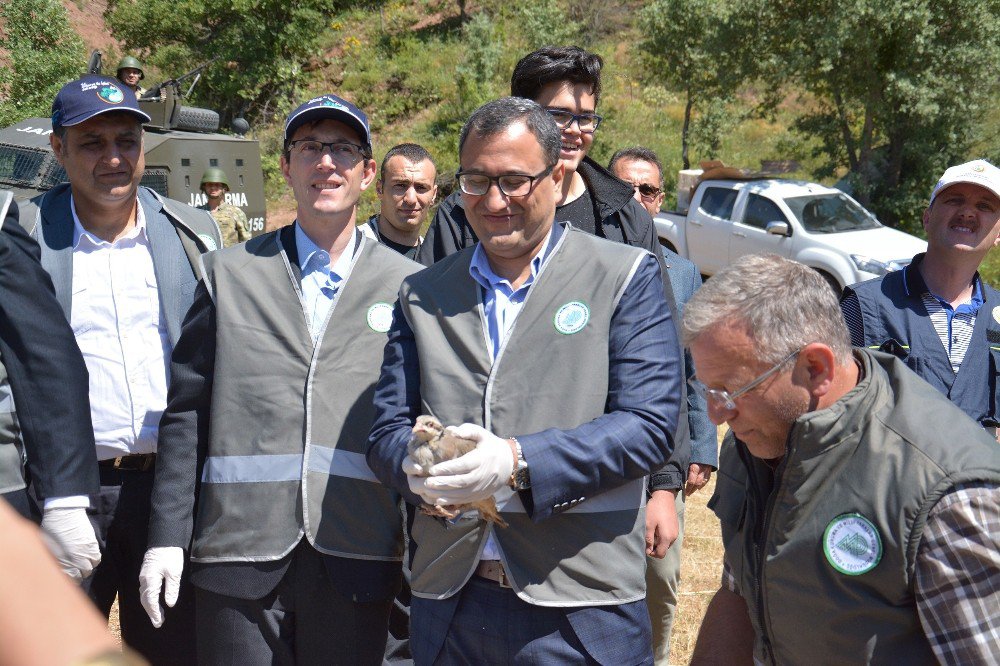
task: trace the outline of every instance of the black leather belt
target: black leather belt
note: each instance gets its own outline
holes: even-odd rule
[[[133,454],[105,460],[99,461],[99,466],[101,467],[127,471],[148,471],[152,469],[155,461],[156,456],[155,452],[150,454]]]

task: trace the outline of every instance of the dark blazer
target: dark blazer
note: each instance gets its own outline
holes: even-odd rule
[[[23,437],[30,479],[38,499],[93,494],[99,490],[93,431],[90,414],[88,373],[71,329],[54,297],[51,281],[39,262],[39,247],[18,223],[18,208],[9,192],[0,192],[0,343],[0,355],[6,368]]]
[[[710,465],[718,469],[718,445],[716,428],[707,415],[707,402],[688,386],[687,395],[687,421],[689,428],[690,454],[690,462]],[[668,276],[672,286],[677,307],[678,325],[683,314],[684,306],[702,284],[700,272],[694,263],[681,257],[669,249],[663,248],[663,254]],[[686,379],[690,383],[696,374],[689,351],[685,349],[685,363]]]
[[[188,549],[191,530],[195,517],[190,497],[197,494],[197,480],[176,470],[191,469],[191,457],[197,456],[196,467],[199,477],[208,451],[209,420],[215,362],[216,322],[214,303],[204,283],[200,281],[194,303],[184,323],[181,337],[174,350],[171,366],[171,382],[167,407],[160,425],[160,445],[171,452],[158,460],[152,503],[149,546],[180,546]],[[292,559],[290,554],[279,560],[268,562],[191,563],[191,582],[197,587],[219,594],[244,599],[259,599],[275,588],[287,571]],[[335,588],[345,596],[359,602],[389,599],[397,592],[401,578],[401,563],[357,559],[322,555],[329,577]],[[301,279],[293,225],[277,231],[294,277]],[[248,251],[270,252],[274,245],[269,234],[248,242]],[[299,547],[312,547],[300,542]]]
[[[162,198],[151,189],[140,187],[138,193],[139,202],[142,207],[157,281],[162,311],[165,317],[171,346],[179,339],[182,319],[191,305],[200,270],[196,256],[222,246],[218,227],[211,215],[179,202]],[[68,321],[70,317],[72,295],[72,266],[74,225],[70,203],[71,187],[64,183],[33,199],[25,208],[24,225],[41,246],[41,264],[52,278],[56,296]]]

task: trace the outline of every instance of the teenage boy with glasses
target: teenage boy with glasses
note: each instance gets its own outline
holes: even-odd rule
[[[511,95],[530,99],[542,105],[552,116],[561,130],[560,162],[565,169],[565,177],[557,195],[556,221],[570,221],[575,227],[596,235],[646,249],[658,256],[659,248],[651,218],[641,205],[632,198],[633,190],[587,156],[602,119],[596,112],[601,92],[602,57],[575,46],[565,47],[545,47],[527,55],[518,62],[511,78]],[[468,222],[459,191],[442,201],[431,224],[417,258],[422,264],[429,265],[459,250],[474,244],[479,239]]]

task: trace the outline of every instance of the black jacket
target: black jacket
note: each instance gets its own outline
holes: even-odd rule
[[[634,188],[616,177],[589,157],[585,157],[578,168],[594,206],[597,223],[597,235],[650,251],[659,261],[666,297],[675,321],[679,328],[679,315],[673,290],[668,277],[662,252],[651,216],[634,198]],[[456,190],[441,203],[429,228],[416,258],[421,263],[428,266],[445,257],[478,242],[462,206],[460,191]],[[686,396],[681,396],[682,411],[679,418],[681,429],[677,434],[674,451],[664,469],[652,475],[650,489],[681,489],[686,481],[690,455]]]
[[[72,331],[55,297],[51,280],[39,262],[39,247],[18,223],[18,209],[7,192],[0,192],[0,345],[0,354],[7,371],[24,443],[30,479],[38,499],[95,494],[99,491],[97,460],[90,412],[88,372]]]

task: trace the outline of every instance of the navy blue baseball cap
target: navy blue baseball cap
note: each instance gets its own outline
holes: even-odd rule
[[[151,118],[145,112],[141,111],[133,91],[113,78],[97,75],[87,75],[63,86],[57,94],[52,106],[51,115],[52,126],[54,131],[61,127],[75,126],[100,114],[119,111],[132,114],[144,122],[150,122]]]
[[[339,121],[353,128],[361,139],[366,147],[371,148],[371,136],[367,116],[355,105],[333,94],[327,94],[309,100],[298,107],[286,119],[284,134],[284,142],[286,147],[297,129],[307,122],[311,122],[327,118]]]

